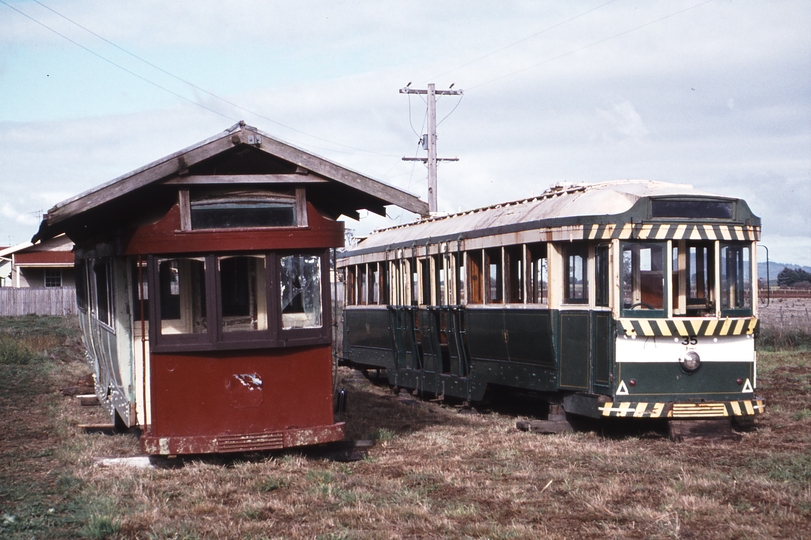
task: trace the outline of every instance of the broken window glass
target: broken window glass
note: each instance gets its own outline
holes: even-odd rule
[[[316,255],[291,255],[280,257],[280,281],[282,320],[282,328],[286,330],[297,328],[316,328],[322,326],[321,269],[321,258]]]

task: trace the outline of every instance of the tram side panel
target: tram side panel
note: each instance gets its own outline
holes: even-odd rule
[[[482,399],[487,384],[492,384],[542,392],[556,391],[556,365],[553,338],[553,316],[550,310],[470,308],[465,310],[467,320],[466,329],[471,362],[471,378],[480,392],[471,399],[476,400]]]

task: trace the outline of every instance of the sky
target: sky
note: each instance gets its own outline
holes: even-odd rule
[[[42,214],[56,203],[214,135],[242,120],[274,137],[426,199],[428,174],[423,163],[403,161],[404,156],[426,156],[417,143],[425,129],[426,105],[423,97],[398,93],[403,86],[463,89],[463,96],[442,96],[437,103],[439,157],[459,157],[438,167],[438,204],[440,212],[453,212],[536,195],[557,183],[588,183],[635,178],[690,184],[704,191],[745,199],[762,221],[762,239],[772,261],[811,266],[811,2],[807,0],[505,0],[498,2],[439,0],[192,1],[0,0],[0,246],[26,242],[35,234]],[[366,216],[346,224],[357,235],[412,220],[414,216],[391,206],[387,217]]]

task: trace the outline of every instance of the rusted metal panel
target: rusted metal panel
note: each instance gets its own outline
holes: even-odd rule
[[[142,449],[145,453],[153,455],[173,455],[277,450],[293,447],[320,444],[342,440],[345,436],[345,423],[336,423],[330,425],[289,429],[280,431],[255,433],[213,437],[209,436],[183,437],[174,436],[164,437],[157,437],[146,435],[141,438]]]

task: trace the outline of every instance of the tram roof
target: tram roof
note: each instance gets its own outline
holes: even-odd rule
[[[412,223],[376,231],[362,241],[354,248],[346,252],[346,256],[404,245],[429,239],[435,241],[473,237],[538,227],[540,222],[545,226],[560,226],[569,224],[610,223],[624,222],[632,218],[648,218],[646,210],[643,217],[641,209],[634,209],[641,199],[662,197],[667,198],[706,199],[733,201],[738,199],[720,196],[695,189],[692,185],[646,180],[629,179],[590,184],[568,185],[556,185],[538,196],[457,213],[421,219]],[[759,219],[752,215],[744,201],[740,200],[745,208],[743,213],[759,225]]]
[[[59,203],[47,212],[33,241],[49,238],[61,233],[85,229],[89,225],[111,228],[131,220],[143,219],[138,214],[148,214],[152,208],[175,201],[178,184],[218,185],[274,185],[278,186],[307,185],[307,198],[324,214],[334,218],[344,215],[358,220],[358,211],[362,208],[385,216],[385,205],[395,205],[421,215],[427,215],[429,205],[415,196],[276,139],[252,126],[239,122],[221,133],[162,158]]]

